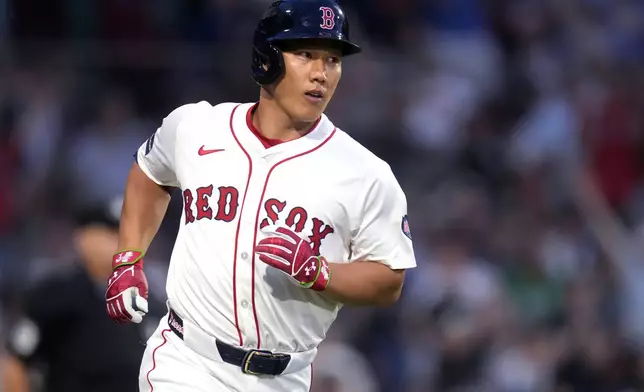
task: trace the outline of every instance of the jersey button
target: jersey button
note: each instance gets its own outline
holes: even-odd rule
[[[248,253],[246,252],[242,252],[241,255],[242,259],[246,260],[248,257]]]
[[[244,308],[248,308],[248,306],[249,304],[247,300],[243,300],[241,303],[241,306]]]

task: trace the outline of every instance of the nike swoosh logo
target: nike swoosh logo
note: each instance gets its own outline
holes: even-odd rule
[[[205,149],[205,145],[202,145],[198,151],[198,154],[201,156],[207,155],[213,153],[224,151],[226,150],[224,149]]]

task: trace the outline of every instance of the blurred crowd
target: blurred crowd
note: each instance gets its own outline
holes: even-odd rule
[[[314,364],[314,391],[345,392],[578,392],[644,391],[644,43],[644,2],[629,0],[343,0],[352,23],[352,37],[366,49],[363,54],[345,61],[343,79],[327,113],[334,122],[390,164],[407,194],[418,268],[409,272],[401,303],[389,309],[344,308]],[[254,24],[269,0],[126,0],[0,0],[0,290],[3,301],[1,317],[4,327],[19,310],[16,299],[27,284],[73,260],[70,215],[80,205],[110,200],[122,192],[134,151],[174,107],[190,102],[254,101],[258,92],[250,77],[250,45]],[[179,223],[181,198],[174,195],[170,211],[151,249],[151,294],[163,297],[165,268]]]

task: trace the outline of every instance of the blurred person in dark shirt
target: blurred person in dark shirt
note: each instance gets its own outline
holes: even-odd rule
[[[3,292],[10,291],[14,286],[15,277],[21,273],[23,264],[17,256],[20,247],[21,231],[24,225],[18,218],[21,214],[22,208],[25,204],[17,197],[21,189],[21,157],[15,125],[15,109],[11,104],[0,104],[0,287]]]
[[[14,223],[16,207],[15,192],[16,181],[19,175],[20,163],[18,146],[15,137],[14,121],[15,119],[14,111],[8,107],[0,107],[0,234],[8,233]]]
[[[8,355],[3,365],[3,391],[28,392],[35,390],[30,374],[33,369],[42,374],[45,392],[67,392],[138,391],[138,372],[146,338],[143,325],[117,326],[105,314],[104,302],[105,282],[111,271],[109,263],[105,263],[117,247],[117,232],[121,201],[117,200],[110,205],[84,209],[77,214],[74,242],[79,262],[70,267],[47,276],[26,290],[20,303],[21,314],[10,328],[6,342]]]
[[[555,392],[616,392],[641,391],[643,384],[640,372],[637,353],[619,342],[618,334],[613,333],[604,329],[596,329],[583,338],[577,338],[581,341],[577,346],[558,366],[556,370],[556,385]]]
[[[417,385],[431,382],[438,391],[458,391],[466,389],[478,382],[487,351],[504,323],[505,317],[503,310],[505,301],[498,270],[487,260],[479,256],[471,229],[467,228],[463,222],[447,222],[442,228],[428,236],[429,251],[424,262],[419,264],[417,273],[408,282],[403,304],[409,319],[418,318],[417,323],[428,315],[433,331],[426,333],[431,333],[436,351],[434,380],[430,381],[417,374],[418,379],[411,382]],[[414,339],[416,345],[423,344],[420,335]],[[423,353],[416,353],[415,363],[423,358]],[[423,360],[429,361],[426,355]]]

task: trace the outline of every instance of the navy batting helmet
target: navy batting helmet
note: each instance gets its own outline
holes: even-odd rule
[[[307,40],[324,40],[338,47],[341,51],[343,56],[359,53],[361,50],[359,46],[349,40],[349,24],[343,10],[335,0],[278,0],[271,4],[265,12],[258,25],[254,37],[252,64],[253,79],[261,86],[271,84],[279,78],[284,69],[283,57],[279,47],[280,42]]]

